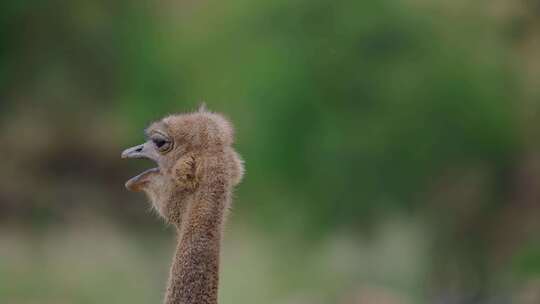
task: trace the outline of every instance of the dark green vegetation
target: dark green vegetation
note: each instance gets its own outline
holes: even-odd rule
[[[400,285],[408,276],[392,281],[392,275],[375,278],[360,271],[339,277],[348,283],[339,287],[313,277],[333,277],[333,268],[308,275],[311,265],[326,265],[332,254],[317,256],[295,271],[287,288],[274,287],[268,293],[269,303],[286,298],[295,303],[312,300],[288,295],[308,293],[306,285],[336,301],[350,301],[341,292],[360,290],[363,285],[380,285],[402,291],[427,303],[446,297],[459,301],[486,301],[519,297],[523,289],[538,288],[539,267],[540,161],[536,132],[540,77],[539,16],[533,13],[533,1],[397,1],[244,1],[84,1],[4,1],[0,6],[0,139],[3,143],[4,172],[0,178],[0,222],[39,234],[55,227],[71,227],[99,216],[120,224],[125,234],[150,235],[165,234],[158,223],[145,213],[141,197],[122,191],[123,180],[138,169],[117,160],[122,148],[139,141],[146,123],[170,112],[194,109],[203,99],[212,110],[226,113],[236,125],[238,149],[246,161],[247,176],[237,193],[232,222],[240,225],[232,231],[259,230],[258,238],[271,240],[286,235],[295,241],[279,248],[291,248],[298,260],[329,239],[346,238],[353,242],[384,243],[386,224],[395,221],[406,227],[402,241],[388,242],[423,267],[409,286]],[[333,249],[358,257],[349,261],[355,268],[370,258],[342,244]],[[227,282],[246,282],[227,265],[222,290],[233,289]],[[5,293],[17,302],[16,291],[2,289],[2,271],[0,267],[0,301]],[[268,276],[267,285],[281,284],[284,278]],[[28,275],[20,275],[21,286],[25,286]],[[86,303],[83,296],[66,299]],[[288,253],[280,252],[280,257],[287,264]],[[150,297],[159,296],[161,283]],[[410,251],[411,242],[423,248]],[[88,303],[95,303],[99,298],[87,298]],[[385,272],[377,267],[368,273]],[[166,269],[167,259],[158,265]]]

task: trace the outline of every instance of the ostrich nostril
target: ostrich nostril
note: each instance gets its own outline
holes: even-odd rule
[[[124,158],[138,158],[145,157],[145,155],[143,155],[145,152],[144,145],[137,145],[139,146],[132,147],[125,150],[121,153],[121,157]]]

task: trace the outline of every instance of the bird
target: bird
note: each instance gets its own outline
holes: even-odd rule
[[[151,124],[145,129],[146,141],[142,144],[124,150],[121,154],[121,158],[140,158],[152,160],[157,166],[147,170],[128,180],[124,185],[128,190],[145,193],[154,209],[166,222],[175,228],[177,236],[177,244],[172,263],[164,299],[165,304],[217,304],[219,272],[219,257],[224,224],[231,205],[231,196],[234,189],[240,182],[244,174],[244,164],[242,159],[233,147],[234,136],[232,123],[222,114],[211,112],[203,104],[197,111],[169,115]]]

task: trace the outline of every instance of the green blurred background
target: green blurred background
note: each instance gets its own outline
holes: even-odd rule
[[[193,110],[203,100],[211,110],[225,113],[236,125],[237,149],[246,161],[247,175],[237,191],[224,242],[219,303],[349,304],[466,303],[540,303],[540,147],[537,134],[540,127],[540,2],[536,0],[427,0],[331,1],[313,0],[235,1],[17,0],[0,3],[0,135],[2,166],[0,177],[0,302],[8,304],[45,303],[161,303],[175,242],[174,233],[151,212],[144,196],[124,191],[125,180],[150,164],[119,160],[120,150],[142,141],[144,126],[166,114]]]

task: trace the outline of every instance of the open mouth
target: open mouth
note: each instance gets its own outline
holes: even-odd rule
[[[151,177],[152,176],[160,173],[159,167],[155,167],[146,170],[139,174],[131,178],[125,183],[125,187],[129,190],[134,191],[141,191],[143,186],[149,182]],[[151,157],[154,155],[147,148],[145,144],[137,146],[124,150],[121,155],[122,158],[132,158],[147,159],[156,162],[155,157]]]

